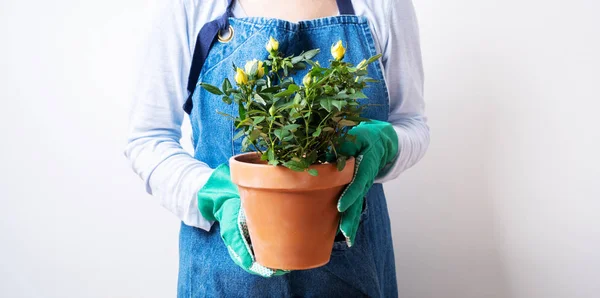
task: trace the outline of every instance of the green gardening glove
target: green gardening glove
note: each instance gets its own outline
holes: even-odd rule
[[[246,219],[241,204],[240,197],[237,186],[230,180],[230,170],[228,164],[222,164],[214,170],[208,181],[198,193],[198,204],[200,212],[207,220],[214,221],[218,221],[220,225],[220,233],[223,240],[233,261],[247,272],[265,277],[277,276],[290,272],[288,271],[271,269],[260,265],[255,259],[251,247],[249,235],[246,223]]]
[[[355,156],[356,160],[355,165],[355,173],[353,179],[342,194],[338,202],[338,211],[342,212],[340,224],[340,230],[344,234],[348,247],[352,246],[354,242],[360,221],[364,198],[371,187],[375,179],[384,168],[395,159],[398,153],[398,137],[391,123],[375,120],[362,122],[357,126],[351,129],[348,133],[356,137],[354,141],[345,141],[337,151],[348,156]]]

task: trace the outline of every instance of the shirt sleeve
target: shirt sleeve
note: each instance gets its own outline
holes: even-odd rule
[[[186,4],[181,0],[167,1],[166,7],[160,11],[160,17],[154,24],[146,49],[145,59],[143,60],[130,116],[130,128],[125,153],[131,164],[133,169],[145,182],[146,191],[159,199],[161,204],[188,225],[209,230],[213,222],[204,219],[198,210],[197,193],[206,182],[213,171],[206,164],[193,158],[180,144],[182,122],[184,118],[183,105],[188,93],[186,84],[193,50],[190,46],[190,38],[195,40],[195,36],[190,36],[190,23],[193,16],[187,13]]]
[[[423,89],[424,77],[420,46],[419,29],[413,5],[411,0],[387,0],[383,10],[379,11],[380,15],[376,16],[379,20],[380,46],[382,50],[382,61],[384,73],[390,99],[390,109],[389,122],[393,125],[399,140],[399,152],[394,162],[388,165],[376,179],[375,183],[382,183],[396,178],[404,171],[416,164],[424,155],[429,145],[430,135],[427,119],[424,115],[425,107]]]

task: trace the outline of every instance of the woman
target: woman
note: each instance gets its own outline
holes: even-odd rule
[[[285,0],[249,0],[231,1],[170,0],[153,35],[132,114],[129,141],[125,152],[135,171],[145,182],[147,191],[160,199],[162,204],[181,219],[178,297],[397,297],[397,289],[389,217],[381,183],[395,178],[422,158],[429,142],[429,132],[424,115],[423,77],[417,25],[411,0]],[[372,105],[363,116],[375,120],[351,130],[358,142],[344,150],[362,159],[354,178],[337,205],[344,218],[349,218],[341,228],[343,232],[336,240],[330,263],[318,269],[287,272],[265,268],[255,262],[250,249],[241,244],[243,232],[235,224],[239,210],[239,194],[229,180],[227,164],[228,157],[241,152],[232,137],[233,125],[213,111],[227,108],[220,100],[206,100],[209,96],[203,88],[195,88],[198,82],[216,82],[231,74],[231,63],[239,64],[265,55],[264,45],[271,36],[278,41],[279,52],[295,53],[314,48],[321,48],[320,61],[327,64],[329,46],[341,39],[347,47],[346,61],[354,63],[378,53],[383,55],[381,61],[369,67],[370,76],[380,80],[365,91]],[[184,112],[190,115],[194,156],[190,156],[179,143]]]

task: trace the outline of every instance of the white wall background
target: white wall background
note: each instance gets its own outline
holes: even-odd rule
[[[426,89],[432,137],[429,153],[420,164],[387,187],[394,229],[399,286],[401,297],[437,297],[600,298],[600,156],[600,70],[600,4],[593,0],[558,1],[554,0],[414,0],[420,20],[427,79]],[[0,1],[0,213],[0,297],[174,297],[176,284],[178,220],[147,195],[123,156],[129,104],[134,84],[135,66],[154,2],[138,0],[73,1],[28,1],[6,0]]]

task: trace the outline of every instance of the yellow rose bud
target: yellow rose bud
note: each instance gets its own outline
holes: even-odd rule
[[[263,78],[265,71],[262,60],[261,62],[256,59],[253,60],[247,61],[244,68],[246,74],[250,76],[255,75],[259,78]],[[252,73],[252,68],[253,68],[256,63],[257,65],[256,73]]]
[[[334,58],[334,59],[339,61],[343,59],[346,51],[346,48],[344,48],[341,40],[331,47],[331,53]]]
[[[252,60],[247,61],[244,67],[244,72],[249,75],[252,75],[251,71],[252,67],[256,61],[256,59]]]
[[[255,59],[247,61],[244,67],[244,69],[245,73],[249,75],[253,75],[252,70],[253,66],[258,62],[256,61],[258,60]]]
[[[237,84],[242,85],[244,85],[248,83],[248,76],[241,68],[237,68],[235,77],[234,78]]]
[[[266,50],[271,53],[279,51],[278,50],[279,46],[279,42],[272,37],[271,36],[267,44],[266,45]]]
[[[308,86],[312,81],[312,77],[309,72],[308,74],[305,75],[302,81],[302,82],[304,86]]]
[[[263,65],[263,62],[261,61],[258,62],[258,67],[257,76],[258,78],[262,78],[265,74],[265,69]]]

